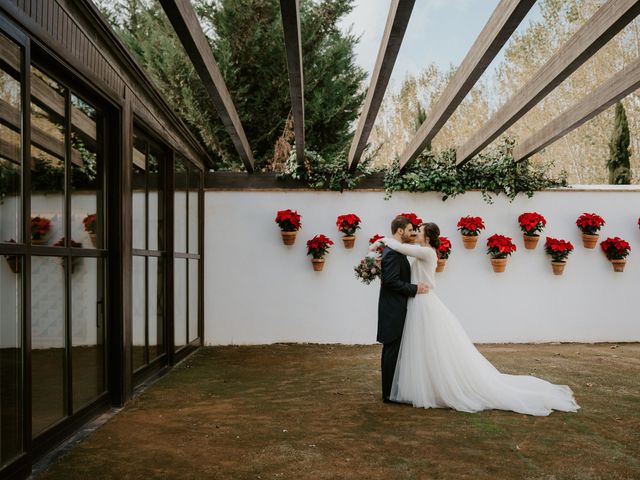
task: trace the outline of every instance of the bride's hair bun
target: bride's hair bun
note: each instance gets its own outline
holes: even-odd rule
[[[435,249],[439,248],[440,242],[439,238],[440,234],[440,230],[437,224],[431,222],[427,223],[424,223],[420,226],[423,227],[425,236],[428,240],[430,245]]]

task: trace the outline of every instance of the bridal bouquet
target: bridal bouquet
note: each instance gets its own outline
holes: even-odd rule
[[[381,269],[379,257],[374,254],[370,254],[361,260],[359,264],[354,267],[355,275],[362,283],[368,285],[377,278],[381,278]]]

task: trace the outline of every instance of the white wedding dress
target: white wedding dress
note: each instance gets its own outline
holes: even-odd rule
[[[530,415],[547,416],[554,410],[574,412],[580,408],[574,399],[572,390],[567,385],[556,385],[532,376],[502,374],[475,347],[457,319],[438,297],[435,288],[436,251],[430,247],[403,244],[392,238],[386,238],[382,241],[391,248],[401,253],[415,258],[411,271],[411,282],[415,284],[422,282],[429,286],[429,292],[409,299],[404,329],[392,386],[391,400],[425,408],[449,407],[459,411],[474,412],[489,409],[507,410]]]

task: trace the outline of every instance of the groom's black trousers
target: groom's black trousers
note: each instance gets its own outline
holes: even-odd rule
[[[391,390],[398,356],[402,337],[400,337],[391,342],[383,344],[381,363],[382,389],[382,395],[384,401],[390,398]]]

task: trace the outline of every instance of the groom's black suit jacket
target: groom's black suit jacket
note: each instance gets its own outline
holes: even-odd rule
[[[382,275],[378,309],[378,324],[377,341],[381,343],[389,343],[401,337],[405,321],[408,298],[417,295],[417,285],[410,283],[411,274],[410,265],[405,255],[385,247],[382,256]]]

